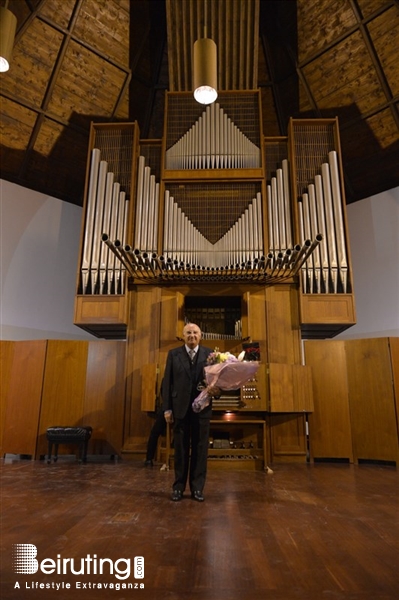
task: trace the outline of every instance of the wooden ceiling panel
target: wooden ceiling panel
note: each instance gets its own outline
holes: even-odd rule
[[[129,27],[130,19],[129,12],[126,8],[126,3],[121,3],[110,0],[84,0],[73,30],[74,37],[84,41],[93,49],[106,56],[111,60],[127,69],[129,68]]]
[[[366,123],[376,140],[378,140],[379,147],[384,150],[388,149],[399,143],[398,129],[394,119],[390,110],[386,109],[367,119],[366,118]],[[397,156],[398,158],[397,167],[399,170],[399,152]]]
[[[25,150],[27,149],[32,129],[33,128],[37,117],[36,113],[6,98],[1,98],[1,105],[0,142],[0,162],[3,173],[10,175],[18,173],[24,160]]]
[[[62,125],[56,123],[46,118],[42,123],[37,137],[34,145],[33,150],[41,155],[46,157],[51,155],[59,140],[63,133],[63,129]]]
[[[350,5],[349,0],[337,0],[333,2],[329,0],[298,0],[298,45],[299,51],[298,58],[301,63],[306,61],[314,55],[318,53],[356,24],[356,20]]]
[[[322,110],[349,105],[355,103],[360,111],[370,111],[384,101],[385,97],[381,89],[379,81],[369,54],[365,46],[360,32],[356,32],[336,45],[305,67],[303,71],[318,107]]]
[[[44,97],[57,55],[61,46],[63,36],[46,23],[36,19],[32,23],[28,30],[22,35],[14,47],[12,69],[6,73],[1,75],[1,90],[13,96],[21,98],[26,102],[35,107],[40,107]]]
[[[367,18],[374,14],[374,13],[378,12],[385,7],[387,3],[386,0],[357,0],[360,9],[363,17]]]
[[[49,2],[44,3],[40,9],[39,14],[41,18],[50,20],[52,22],[58,25],[60,28],[67,29],[74,10],[75,4],[75,0],[52,0],[51,3]],[[40,6],[38,2],[38,7]]]
[[[399,95],[399,11],[394,6],[369,23],[368,29],[380,63],[390,88],[392,95]]]
[[[382,188],[381,186],[390,184],[397,176],[397,156],[399,156],[399,139],[396,125],[388,108],[364,120],[362,129],[355,124],[342,130],[340,135],[344,159],[354,185],[362,187],[366,184],[370,189],[388,189],[388,187]],[[372,170],[373,178],[367,177],[368,170]],[[396,154],[396,162],[394,159]]]
[[[83,198],[85,171],[79,167],[86,164],[87,158],[87,139],[85,134],[63,128],[61,125],[49,119],[45,119],[41,126],[34,149],[30,154],[29,160],[25,167],[25,176],[31,182],[33,189],[49,194],[57,198],[61,198],[66,195],[70,198],[70,202],[82,206]],[[74,151],[72,156],[71,150],[72,146]],[[52,174],[56,172],[56,178]]]
[[[95,116],[100,118],[113,114],[120,90],[126,78],[126,73],[122,71],[76,42],[71,41],[65,54],[48,108],[48,111],[64,120],[69,120],[77,107],[82,114]]]

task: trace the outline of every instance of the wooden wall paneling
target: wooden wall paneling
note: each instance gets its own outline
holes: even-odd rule
[[[298,301],[298,290],[295,284],[283,284],[266,288],[266,296],[267,342],[269,363],[285,365],[301,364],[301,338],[299,326]],[[270,415],[269,420],[270,427],[272,459],[282,460],[285,455],[285,460],[306,460],[306,438],[304,432],[304,415],[286,415]]]
[[[90,341],[88,345],[87,370],[83,411],[80,420],[80,425],[89,425],[94,428],[88,449],[89,454],[99,454],[120,455],[123,443],[123,426],[125,399],[125,360],[126,342],[114,340]]]
[[[250,291],[245,294],[246,299],[247,321],[247,331],[246,335],[249,336],[251,341],[260,343],[260,358],[263,363],[268,363],[267,346],[266,342],[267,338],[266,317],[266,300],[265,287],[262,290]]]
[[[291,365],[270,363],[267,365],[268,375],[269,397],[268,411],[273,412],[286,412],[290,413],[305,412],[312,412],[314,408],[313,399],[313,392],[310,368],[302,365]]]
[[[301,364],[301,339],[299,326],[298,305],[298,291],[296,286],[281,284],[266,288],[266,297],[267,303],[266,307],[267,329],[268,362],[272,363]]]
[[[156,406],[157,384],[159,369],[157,364],[153,363],[147,365],[143,365],[141,369],[142,376],[141,385],[141,410],[149,412],[156,410]]]
[[[294,393],[293,412],[302,412],[311,413],[314,409],[313,388],[311,368],[303,365],[291,365]]]
[[[268,419],[270,423],[271,433],[271,462],[305,462],[307,452],[305,415],[281,414],[270,415]]]
[[[290,365],[273,363],[267,364],[268,376],[269,398],[268,410],[271,412],[289,412],[293,405],[293,384],[291,376]]]
[[[127,301],[125,296],[121,295],[75,295],[75,304],[74,323],[81,328],[98,337],[110,337],[123,339],[126,337],[127,319]]]
[[[48,340],[47,347],[46,363],[44,377],[41,409],[36,457],[47,454],[46,430],[50,426],[63,425],[80,425],[84,407],[86,388],[86,375],[88,351],[88,342],[82,341],[60,340]],[[60,453],[67,453],[69,449],[65,446],[60,446]],[[77,451],[75,446],[73,452]]]
[[[399,462],[398,436],[390,354],[388,338],[375,338],[373,339],[347,340],[345,344],[347,361],[349,398],[352,428],[354,455],[355,460],[375,460]]]
[[[399,337],[390,337],[389,342],[391,361],[392,374],[393,382],[395,403],[396,411],[397,424],[398,436],[399,434]]]
[[[300,311],[301,329],[304,337],[320,337],[323,333],[323,337],[332,337],[345,330],[356,323],[355,303],[353,294],[301,294],[300,299]]]
[[[42,389],[46,358],[47,340],[42,340],[13,342],[12,360],[10,361],[10,348],[5,350],[8,355],[6,365],[10,367],[9,376],[5,375],[5,382],[8,378],[8,385],[5,408],[2,453],[21,454],[35,456],[42,393]]]
[[[306,365],[311,366],[314,400],[314,411],[308,415],[309,431],[310,455],[312,459],[318,458],[347,459],[353,463],[352,437],[346,362],[345,342],[338,340],[312,340],[304,342],[305,359]]]
[[[3,440],[8,392],[11,376],[11,369],[13,358],[15,342],[12,341],[0,340],[0,419],[0,456],[3,456]]]
[[[163,289],[161,293],[161,308],[160,331],[160,342],[175,340],[177,336],[181,336],[183,327],[183,322],[182,313],[184,305],[184,296],[180,291],[173,289]]]
[[[124,443],[122,452],[127,456],[134,457],[144,456],[148,436],[153,422],[141,409],[141,395],[142,367],[147,364],[154,363],[159,363],[159,344],[161,312],[161,291],[160,286],[134,286],[130,301],[131,306],[128,330],[126,365],[126,397]]]

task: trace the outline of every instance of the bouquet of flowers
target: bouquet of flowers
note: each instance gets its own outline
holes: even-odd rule
[[[206,386],[195,399],[192,404],[193,411],[198,413],[210,404],[211,397],[208,392],[210,388],[215,387],[226,391],[236,389],[240,387],[247,381],[252,378],[258,369],[259,365],[258,361],[243,362],[243,355],[237,358],[232,354],[228,352],[221,353],[216,347],[215,351],[209,354],[207,361],[208,366],[204,368]]]

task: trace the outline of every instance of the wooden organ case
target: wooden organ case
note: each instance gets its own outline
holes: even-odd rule
[[[140,140],[138,124],[92,124],[88,159],[74,323],[100,338],[126,339],[124,454],[133,457],[143,456],[151,422],[148,413],[154,411],[168,351],[178,344],[185,321],[195,321],[203,330],[203,344],[239,354],[244,343],[258,343],[261,363],[256,377],[235,393],[225,394],[214,405],[211,433],[210,462],[224,468],[266,468],[266,461],[306,461],[306,414],[313,411],[311,368],[302,364],[301,338],[330,338],[355,323],[354,304],[338,126],[337,119],[291,120],[287,137],[269,138],[263,135],[259,90],[220,93],[216,103],[206,107],[195,102],[191,93],[167,93],[163,140]]]

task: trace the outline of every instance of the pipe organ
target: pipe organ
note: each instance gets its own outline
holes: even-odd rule
[[[268,285],[298,280],[301,292],[301,307],[304,314],[308,303],[313,312],[307,333],[317,331],[318,316],[314,314],[314,304],[306,298],[317,297],[332,314],[328,318],[328,327],[333,333],[352,324],[354,315],[349,255],[344,213],[344,195],[337,120],[290,120],[288,138],[281,139],[278,160],[269,160],[274,141],[262,137],[258,92],[221,92],[218,102],[204,108],[193,101],[190,94],[168,93],[164,138],[160,153],[161,169],[158,176],[141,150],[137,124],[113,125],[92,124],[86,188],[85,215],[77,290],[80,304],[107,297],[121,298],[126,295],[129,281],[139,284],[168,284],[194,282],[240,282]],[[334,327],[334,296],[347,299],[348,322]]]
[[[149,421],[144,411],[153,411],[168,350],[176,345],[185,322],[195,319],[210,342],[222,351],[240,352],[244,343],[256,343],[262,363],[257,376],[244,389],[226,397],[214,409],[221,424],[226,411],[232,411],[237,429],[232,433],[229,460],[258,457],[251,464],[263,464],[259,457],[269,455],[274,460],[306,457],[304,414],[313,410],[312,377],[301,356],[301,338],[332,337],[355,322],[350,255],[345,216],[345,199],[337,119],[290,120],[287,137],[269,138],[263,135],[260,96],[258,90],[219,93],[217,103],[205,108],[185,92],[167,93],[163,140],[141,140],[138,124],[92,124],[89,143],[81,241],[75,300],[75,324],[98,337],[126,340],[124,440],[123,452],[135,455],[145,449]],[[235,437],[242,430],[245,439],[234,452]]]

